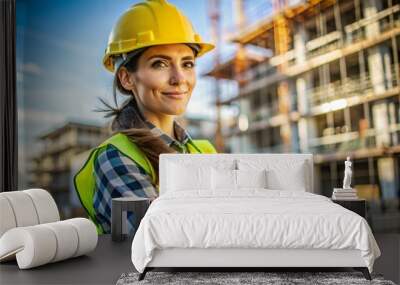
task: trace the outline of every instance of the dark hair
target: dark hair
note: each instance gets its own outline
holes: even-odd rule
[[[153,135],[145,123],[146,119],[138,107],[136,99],[134,95],[131,91],[125,89],[121,84],[118,77],[118,71],[122,66],[126,67],[129,72],[136,72],[138,67],[138,62],[140,57],[147,48],[142,48],[142,49],[134,51],[134,54],[128,55],[129,58],[126,63],[123,62],[117,69],[114,76],[113,85],[113,98],[115,107],[112,106],[103,99],[99,98],[106,108],[95,110],[106,113],[105,117],[114,117],[110,126],[110,130],[112,134],[119,133],[123,133],[140,148],[149,160],[153,167],[156,174],[156,185],[158,185],[158,177],[159,155],[162,153],[173,153],[177,151],[164,143],[164,141]],[[124,101],[121,107],[118,107],[117,98],[117,90],[124,95],[129,95],[129,98]],[[193,51],[195,56],[197,56],[198,48],[190,44],[189,46]]]

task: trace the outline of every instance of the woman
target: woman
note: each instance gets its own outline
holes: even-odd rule
[[[116,89],[128,97],[121,107],[114,108],[104,102],[108,108],[106,117],[114,116],[111,126],[114,135],[93,150],[85,164],[75,177],[75,188],[91,220],[96,224],[99,233],[109,233],[111,228],[111,198],[122,197],[148,197],[152,199],[158,196],[158,162],[160,153],[216,153],[214,148],[207,140],[193,140],[187,132],[175,121],[175,117],[184,114],[196,83],[195,58],[213,49],[213,45],[202,42],[200,36],[195,33],[190,22],[176,7],[163,0],[149,0],[132,6],[119,18],[110,35],[103,62],[105,67],[114,74],[114,101],[117,105]],[[131,234],[136,230],[134,213],[128,213],[128,230]]]

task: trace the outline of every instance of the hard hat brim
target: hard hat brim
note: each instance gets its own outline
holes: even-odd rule
[[[123,51],[120,50],[116,51],[106,51],[106,53],[104,57],[103,58],[103,64],[107,70],[113,73],[115,72],[113,58],[112,60],[113,55],[119,55],[122,53],[127,53],[131,52],[140,48],[144,48],[154,46],[164,45],[179,44],[194,44],[199,46],[200,48],[199,52],[198,52],[196,57],[199,57],[212,50],[216,47],[212,44],[210,43],[186,42],[179,42],[173,43],[169,42],[167,43],[161,43],[145,45],[142,46],[134,49]]]

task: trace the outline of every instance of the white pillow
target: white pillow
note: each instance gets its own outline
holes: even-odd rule
[[[267,189],[276,190],[304,191],[311,186],[308,178],[310,174],[308,167],[308,160],[293,160],[289,159],[285,160],[264,161],[256,160],[255,161],[251,160],[240,159],[238,162],[238,169],[243,170],[256,171],[262,169],[266,170]]]
[[[232,191],[237,189],[236,182],[236,170],[230,169],[221,169],[212,167],[211,170],[211,178],[212,184],[211,186],[212,190],[228,190]]]
[[[304,160],[301,162],[296,162],[290,163],[290,167],[285,167],[279,168],[275,167],[272,169],[267,169],[267,173],[268,189],[279,190],[302,191],[306,191],[308,183],[307,179],[308,175],[307,171],[307,165]]]
[[[217,160],[206,161],[206,164],[211,167],[218,169],[228,169],[232,170],[237,169],[237,163],[236,159],[231,160],[223,159],[215,159]]]
[[[267,173],[266,169],[261,169],[263,170],[236,170],[236,174],[237,188],[267,188]]]
[[[168,164],[168,172],[169,176],[167,181],[168,183],[167,187],[169,191],[181,191],[197,189],[211,189],[211,182],[210,173],[211,167],[180,164],[172,162]]]

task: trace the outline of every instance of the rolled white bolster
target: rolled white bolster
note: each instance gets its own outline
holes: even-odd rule
[[[56,236],[57,246],[56,252],[51,262],[56,262],[62,260],[67,259],[73,256],[76,252],[78,248],[78,233],[72,228],[70,224],[64,221],[60,221],[62,222],[57,222],[45,224],[42,226],[49,228],[54,234]]]
[[[30,196],[34,203],[39,220],[39,224],[49,223],[61,220],[60,219],[59,212],[56,204],[53,198],[50,193],[42,189],[29,189],[22,191]]]
[[[32,226],[14,228],[7,231],[0,239],[0,261],[8,260],[16,256],[17,262],[20,269],[26,269],[42,265],[47,263],[54,262],[85,254],[95,249],[98,239],[96,228],[94,224],[89,220],[84,218],[73,219]]]
[[[32,200],[29,195],[21,191],[14,191],[12,192],[5,192],[1,193],[2,197],[6,198],[9,202],[15,216],[16,224],[17,227],[21,227],[35,225],[39,223],[37,213],[34,205]]]
[[[56,252],[57,244],[56,238],[53,232],[49,229],[40,225],[35,225],[37,226],[21,227],[12,229],[6,232],[0,239],[0,261],[4,260],[8,260],[14,256],[16,256],[17,262],[20,269],[26,269],[42,265],[51,262]]]
[[[83,218],[72,218],[74,219],[65,220],[64,222],[71,224],[76,230],[78,234],[79,243],[78,248],[74,256],[74,257],[85,254],[95,249],[98,241],[98,236],[96,227],[93,222],[87,219]]]
[[[15,228],[16,226],[16,221],[14,213],[10,203],[6,197],[0,195],[0,237],[6,232],[10,229]]]

